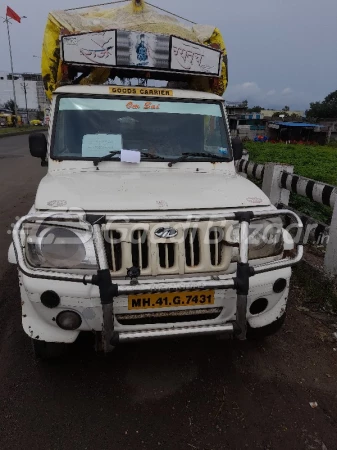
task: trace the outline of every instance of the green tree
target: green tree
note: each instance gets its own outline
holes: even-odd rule
[[[275,111],[273,114],[272,118],[276,119],[280,119],[280,115],[284,115],[286,119],[287,118],[289,117],[289,114],[286,112],[282,110],[283,111]]]
[[[44,119],[44,112],[42,111],[38,111],[36,114],[37,119],[43,121]]]
[[[241,101],[243,102],[241,103],[243,107],[247,108],[248,106],[248,100],[243,100],[245,101]]]
[[[288,117],[292,120],[290,121],[299,122],[303,122],[302,117],[299,115],[295,113],[292,114]]]
[[[249,109],[246,111],[251,112],[255,112],[260,113],[264,108],[260,106],[255,106],[251,108],[247,108]]]
[[[322,118],[337,118],[337,90],[328,95],[322,102],[316,102],[310,103],[310,108],[306,112],[306,117],[315,119]]]
[[[287,112],[290,110],[290,107],[286,105],[282,110],[282,111]]]
[[[9,110],[13,113],[11,114],[15,114],[15,104],[14,100],[10,99],[12,100],[7,101],[4,105],[4,108]],[[18,105],[17,108],[18,110]]]

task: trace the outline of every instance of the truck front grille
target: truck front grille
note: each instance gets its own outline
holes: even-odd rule
[[[199,233],[197,229],[189,228],[186,233],[185,242],[185,249],[186,267],[194,267],[199,265],[200,261],[200,250]]]
[[[223,235],[223,230],[220,228],[212,228],[210,231],[210,246],[211,264],[217,268],[220,264],[221,266],[223,245],[222,246],[224,236]]]
[[[166,275],[180,275],[192,273],[201,273],[226,271],[231,261],[232,249],[225,244],[226,222],[213,223],[211,227],[207,221],[194,224],[175,223],[165,224],[142,223],[137,225],[128,223],[124,224],[113,223],[105,225],[104,232],[107,243],[106,247],[110,270],[113,276],[126,276],[128,268],[133,266],[141,268],[141,275],[147,276]],[[160,238],[154,233],[164,227],[173,228],[177,233],[176,237]]]
[[[111,234],[111,253],[108,258],[108,261],[110,258],[111,262],[111,269],[113,272],[117,272],[121,270],[122,268],[122,258],[121,237],[121,233],[120,233],[116,231],[112,231]]]
[[[149,262],[149,252],[148,237],[145,230],[135,230],[132,235],[131,247],[132,257],[132,265],[136,267],[140,267],[142,269],[147,269]]]
[[[175,264],[175,259],[177,254],[174,243],[159,243],[158,245],[159,257],[159,264],[161,268],[168,269],[172,268]]]

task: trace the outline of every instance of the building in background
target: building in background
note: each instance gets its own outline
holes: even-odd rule
[[[272,121],[268,123],[269,139],[272,141],[280,142],[279,141],[291,143],[317,143],[323,146],[326,142],[327,136],[327,128],[322,125],[314,123],[284,121]]]
[[[237,135],[242,139],[248,139],[253,140],[257,135],[261,134],[265,134],[266,128],[266,121],[263,114],[254,112],[248,112],[248,106],[246,102],[226,102],[226,106],[231,134],[233,136]]]
[[[329,142],[333,140],[337,141],[337,118],[331,118],[325,119],[321,118],[323,119],[318,119],[318,124],[322,125],[323,126],[327,129],[327,142]]]
[[[228,116],[229,124],[231,132],[235,132],[237,130],[238,122],[238,117],[244,114],[246,114],[248,108],[248,104],[243,102],[232,102],[226,101],[225,103]]]
[[[268,110],[261,110],[261,114],[267,119],[271,119],[272,117],[279,116],[285,114],[295,117],[296,116],[300,119],[304,119],[305,117],[305,112],[303,111],[295,110],[291,110],[287,111],[271,109],[266,109]]]
[[[49,107],[49,103],[45,94],[42,78],[41,74],[33,73],[15,73],[14,76],[15,89],[19,115],[22,117],[25,123],[30,120],[37,118],[38,115],[44,114],[45,109]],[[0,71],[0,105],[4,105],[8,101],[13,99],[12,75],[8,72]],[[28,112],[28,119],[27,116],[27,110]]]

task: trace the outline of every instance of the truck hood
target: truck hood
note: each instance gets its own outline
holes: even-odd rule
[[[98,211],[102,212],[125,211],[187,210],[214,209],[260,206],[270,205],[270,201],[259,188],[249,181],[235,173],[229,176],[222,173],[185,172],[139,172],[135,173],[125,172],[116,172],[94,171],[92,172],[62,173],[49,173],[42,179],[37,192],[35,206],[37,210],[49,210],[55,208],[81,208],[86,211]]]

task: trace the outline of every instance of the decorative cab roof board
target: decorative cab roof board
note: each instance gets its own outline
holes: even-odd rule
[[[117,77],[122,78],[156,79],[187,84],[186,88],[223,95],[228,83],[228,69],[226,48],[220,31],[213,26],[196,24],[185,19],[185,23],[177,19],[176,15],[148,4],[143,0],[132,0],[126,2],[125,6],[110,4],[78,8],[70,10],[53,11],[49,14],[45,30],[42,52],[42,75],[47,96],[51,99],[54,90],[63,83],[102,84]]]
[[[110,30],[94,33],[95,32],[61,36],[61,59],[67,64],[81,67],[88,66],[119,68],[156,72],[174,72],[215,77],[219,77],[221,73],[222,51],[177,37],[157,34],[123,30]]]

